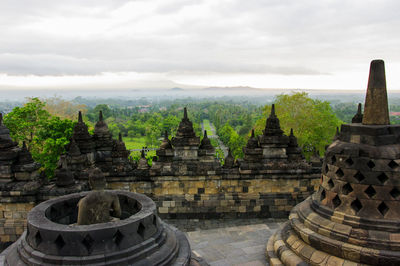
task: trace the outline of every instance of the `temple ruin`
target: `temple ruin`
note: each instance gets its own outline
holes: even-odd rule
[[[88,172],[94,167],[99,167],[105,176],[108,189],[142,193],[151,197],[161,218],[213,218],[262,217],[285,218],[293,207],[313,193],[318,184],[321,168],[305,161],[298,146],[293,132],[287,137],[279,127],[279,120],[273,109],[267,121],[266,128],[261,136],[252,135],[244,149],[245,157],[241,160],[235,160],[229,152],[223,167],[215,157],[215,149],[211,144],[206,131],[201,138],[196,135],[185,107],[183,117],[175,137],[170,140],[166,133],[151,167],[147,163],[144,151],[138,163],[130,161],[128,153],[120,135],[118,140],[113,139],[104,120],[101,111],[92,136],[89,132],[80,112],[70,142],[66,148],[66,153],[61,155],[54,179],[49,182],[37,180],[33,173],[29,174],[32,180],[18,180],[19,176],[27,176],[27,174],[17,175],[18,169],[32,170],[34,168],[22,168],[17,166],[29,158],[23,148],[18,148],[8,135],[8,129],[1,125],[1,147],[4,152],[0,160],[9,161],[2,169],[4,178],[0,186],[2,195],[1,199],[0,222],[8,229],[0,232],[1,243],[10,243],[16,240],[26,227],[27,212],[40,202],[73,193],[89,190],[88,182]],[[33,182],[26,186],[27,190],[21,188],[28,182]],[[21,209],[20,214],[14,214],[16,209]],[[24,159],[17,159],[17,152]]]

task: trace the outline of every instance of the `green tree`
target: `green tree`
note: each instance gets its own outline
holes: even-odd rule
[[[73,130],[74,122],[68,119],[62,119],[53,116],[47,120],[42,122],[42,127],[40,127],[33,141],[33,145],[31,145],[31,151],[34,158],[39,162],[40,162],[46,173],[47,177],[52,177],[58,161],[60,156],[65,150],[65,145],[69,143]]]
[[[322,155],[324,152],[325,146],[331,143],[336,131],[336,127],[340,126],[343,122],[339,119],[337,117],[330,106],[329,102],[312,99],[307,95],[309,94],[302,92],[304,93],[295,93],[290,95],[284,94],[277,96],[275,103],[276,113],[280,121],[281,127],[287,135],[290,133],[290,129],[293,128],[295,136],[298,138],[298,142],[307,156],[313,151],[314,147],[319,150]],[[264,117],[258,120],[255,127],[257,134],[262,134],[262,131],[265,127],[266,119],[269,115],[271,106],[267,105],[264,108]]]
[[[169,135],[171,135],[175,134],[179,125],[180,121],[176,116],[169,114],[164,120],[163,118],[162,126],[162,130],[163,132],[167,131]]]
[[[8,128],[10,130],[10,134],[14,141],[16,141],[21,144],[24,140],[25,141],[29,149],[35,135],[38,131],[43,125],[43,121],[50,119],[50,114],[44,109],[45,103],[41,101],[37,98],[32,98],[22,107],[15,107],[10,113],[6,115],[4,119],[4,123]]]
[[[17,107],[13,109],[13,111],[6,115],[4,119],[4,124],[9,128],[11,137],[20,144],[24,141],[26,142],[29,150],[32,154],[32,157],[42,165],[42,169],[48,177],[52,177],[61,153],[64,152],[65,147],[72,135],[74,122],[68,119],[61,119],[55,116],[51,116],[44,108],[46,103],[40,101],[38,98],[32,98],[22,107]]]
[[[243,156],[243,151],[242,149],[245,145],[245,141],[244,137],[240,136],[227,122],[218,132],[218,136],[219,135],[222,142],[230,148],[234,157],[238,158],[242,158]]]

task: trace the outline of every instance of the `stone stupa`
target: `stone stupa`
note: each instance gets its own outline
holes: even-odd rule
[[[267,245],[267,254],[269,265],[400,265],[400,129],[400,125],[390,125],[384,65],[383,60],[373,60],[371,65],[367,92],[363,116],[360,107],[357,115],[352,124],[342,125],[337,137],[326,151],[322,169],[321,183],[318,191],[292,209],[289,220],[270,238]]]
[[[174,148],[174,155],[177,159],[184,160],[196,160],[198,157],[198,153],[200,142],[200,138],[196,136],[194,131],[192,122],[189,120],[186,107],[184,107],[184,116],[180,123],[175,137],[172,138],[171,142]]]

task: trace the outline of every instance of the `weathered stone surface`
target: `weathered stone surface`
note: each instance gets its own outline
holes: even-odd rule
[[[5,259],[5,265],[32,265],[32,261],[37,265],[77,264],[84,265],[102,264],[103,265],[189,265],[191,258],[191,250],[186,236],[175,228],[163,223],[157,215],[155,204],[147,196],[123,191],[109,191],[114,195],[119,198],[124,216],[118,221],[89,225],[79,225],[71,226],[70,224],[76,222],[76,204],[82,198],[87,196],[87,192],[68,195],[44,202],[32,209],[28,215],[28,229],[14,245],[1,254]]]
[[[342,130],[326,151],[322,168],[321,183],[318,191],[306,200],[295,207],[290,213],[289,222],[268,241],[267,248],[267,255],[270,263],[290,265],[309,264],[313,265],[333,263],[343,265],[367,264],[372,265],[400,265],[400,226],[398,222],[400,218],[400,192],[399,187],[400,171],[398,157],[400,153],[400,125],[376,125],[386,119],[371,114],[382,107],[382,103],[387,103],[387,99],[381,99],[381,95],[386,95],[386,91],[379,92],[380,97],[374,98],[367,98],[376,92],[368,91],[365,109],[371,112],[365,120],[373,124],[355,123],[348,125],[342,125]],[[382,74],[384,78],[383,62],[372,61],[369,88],[387,88],[383,85]],[[386,116],[385,112],[377,111],[377,115]]]
[[[235,165],[235,158],[234,158],[230,149],[229,147],[228,152],[228,154],[224,161],[224,163],[223,168],[230,169],[228,168],[232,168],[239,165]]]
[[[362,123],[363,118],[362,109],[362,105],[360,102],[358,105],[358,109],[356,114],[352,119],[352,123]]]
[[[291,161],[299,161],[304,160],[304,156],[303,155],[300,147],[298,146],[297,139],[294,135],[293,130],[294,129],[291,129],[289,137],[289,141],[288,146],[286,150],[286,152],[288,156],[288,160]]]
[[[83,114],[79,111],[78,117],[78,121],[74,127],[73,132],[73,138],[78,146],[81,153],[89,153],[93,151],[95,146],[91,135],[89,134],[87,125],[83,122],[82,115]]]
[[[386,82],[384,62],[383,60],[372,60],[370,67],[370,71],[368,83],[367,93],[366,95],[364,113],[362,123],[365,125],[390,125],[388,106],[386,86]]]
[[[75,180],[87,180],[88,176],[86,170],[94,165],[100,168],[107,177],[117,177],[133,175],[133,171],[136,166],[129,159],[129,152],[126,148],[121,135],[119,136],[119,140],[113,140],[107,125],[103,119],[102,113],[100,110],[98,123],[96,123],[93,138],[88,132],[87,127],[83,122],[81,113],[79,113],[78,122],[75,127],[73,136],[70,142],[66,147],[67,152],[66,152],[64,160],[67,168],[72,172]],[[81,143],[86,142],[85,145]]]
[[[143,170],[148,169],[151,167],[148,164],[147,160],[145,156],[145,152],[143,148],[141,151],[141,158],[139,160],[138,165],[138,169]]]
[[[86,196],[79,200],[78,204],[78,208],[77,225],[86,225],[110,222],[112,219],[110,213],[111,211],[113,213],[113,217],[117,218],[121,218],[121,209],[119,200],[118,196],[107,191],[104,191],[106,184],[104,175],[99,168],[95,168],[90,170],[89,177],[89,183],[92,191],[86,195]]]
[[[182,158],[182,159],[186,159],[185,155],[188,155],[188,159],[193,159],[193,157],[197,157],[197,152],[200,142],[200,138],[196,136],[193,127],[192,123],[188,118],[187,112],[187,108],[185,106],[184,111],[184,116],[181,121],[178,128],[176,135],[171,141],[175,149],[176,154]],[[188,154],[188,153],[186,154],[180,151],[185,148],[183,147],[192,147],[194,148],[192,153]]]

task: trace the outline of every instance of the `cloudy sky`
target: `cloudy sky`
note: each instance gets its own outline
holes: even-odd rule
[[[44,0],[0,0],[0,89],[23,88],[157,88],[208,86],[249,86],[261,88],[350,89],[366,89],[369,63],[373,58],[385,59],[388,89],[400,90],[400,1],[396,0],[244,0],[136,0],[132,1],[116,0],[70,0],[66,1]]]

